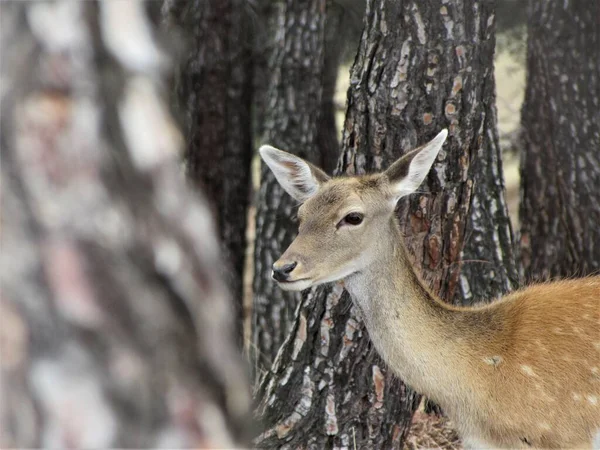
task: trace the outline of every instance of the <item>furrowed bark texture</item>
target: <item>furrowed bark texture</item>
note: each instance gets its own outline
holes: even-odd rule
[[[512,227],[505,197],[505,188],[502,167],[502,152],[500,148],[497,126],[497,113],[495,103],[495,84],[493,70],[494,40],[488,38],[486,42],[481,44],[485,49],[480,60],[487,70],[482,77],[483,83],[479,86],[472,80],[474,89],[480,97],[482,102],[479,119],[472,122],[472,126],[480,127],[475,131],[477,142],[471,156],[471,166],[469,170],[474,180],[473,193],[470,210],[464,234],[464,245],[461,257],[460,287],[455,294],[454,303],[468,305],[483,301],[490,301],[519,287],[519,271],[514,252],[514,245]],[[470,126],[468,121],[464,126]]]
[[[300,156],[318,165],[322,164],[322,153],[317,145],[322,92],[322,81],[324,62],[324,46],[325,0],[312,0],[305,2],[286,0],[277,4],[273,22],[274,42],[268,65],[269,83],[265,104],[264,142]],[[294,311],[300,299],[300,294],[282,291],[271,280],[271,267],[291,242],[296,230],[295,209],[296,203],[283,191],[268,168],[263,165],[261,172],[261,182],[257,200],[254,292],[253,315],[253,349],[257,372],[268,369],[293,323]]]
[[[460,290],[461,256],[471,228],[482,227],[478,244],[500,252],[503,241],[494,237],[495,229],[508,223],[500,184],[488,177],[501,175],[495,135],[495,117],[493,109],[493,5],[489,2],[465,1],[455,2],[381,1],[370,0],[367,5],[365,28],[351,76],[342,152],[338,173],[357,174],[383,169],[405,152],[428,140],[445,127],[450,128],[450,136],[421,192],[402,202],[397,210],[407,245],[425,282],[449,302]],[[340,285],[312,290],[300,303],[295,325],[258,390],[259,410],[265,429],[255,442],[258,446],[273,448],[400,448],[420,397],[390,373],[375,352],[358,312]],[[474,196],[480,195],[475,186],[479,183],[493,186],[499,210],[478,212],[486,218],[481,220],[470,208]],[[499,294],[510,282],[497,257],[487,263],[496,271],[494,276],[506,278],[491,295]],[[477,209],[491,208],[492,203],[480,199]],[[508,248],[501,250],[510,253],[510,231],[508,227]],[[478,286],[478,280],[468,279],[469,286]],[[480,276],[476,270],[466,273],[470,277]],[[475,159],[484,158],[486,170]],[[487,268],[482,275],[491,277]]]
[[[238,447],[250,401],[243,366],[234,344],[229,296],[220,277],[219,249],[208,207],[186,188],[178,167],[181,138],[169,114],[161,81],[170,63],[153,38],[153,29],[142,2],[2,2],[1,27],[2,82],[1,115],[3,246],[0,262],[2,287],[0,336],[2,377],[1,438],[1,448]]]
[[[249,198],[250,164],[252,153],[250,109],[251,99],[251,45],[249,40],[246,15],[243,0],[194,0],[189,2],[174,1],[168,13],[170,17],[169,24],[180,28],[187,40],[184,57],[176,78],[176,84],[178,109],[186,125],[186,144],[185,159],[188,177],[207,195],[217,217],[217,224],[226,259],[229,263],[228,283],[235,298],[236,320],[240,340],[243,332],[242,284],[244,264],[246,217]]]
[[[521,256],[525,277],[530,280],[543,280],[551,277],[582,276],[600,270],[600,140],[600,3],[581,0],[565,2],[549,2],[533,0],[529,4],[528,33],[527,82],[521,122],[523,149],[521,153]]]

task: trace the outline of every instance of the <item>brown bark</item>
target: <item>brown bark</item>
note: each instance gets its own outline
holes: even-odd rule
[[[579,276],[597,272],[600,268],[600,133],[600,3],[583,0],[564,2],[551,2],[531,0],[529,5],[527,70],[528,75],[521,122],[523,148],[521,159],[521,257],[526,279],[542,280],[554,277]]]
[[[244,264],[246,216],[249,198],[250,164],[252,153],[251,124],[250,120],[252,51],[246,14],[243,0],[194,0],[187,2],[174,1],[167,12],[171,31],[178,28],[186,39],[183,60],[176,76],[176,85],[178,109],[186,125],[186,141],[185,160],[188,176],[207,196],[216,214],[219,233],[230,270],[226,271],[228,283],[235,298],[237,326],[240,340],[243,332],[242,285]]]
[[[300,156],[317,164],[322,164],[323,154],[318,145],[320,114],[323,88],[322,81],[324,66],[324,29],[326,9],[326,0],[312,0],[303,3],[296,0],[285,0],[274,5],[271,34],[274,38],[268,65],[268,90],[265,101],[264,136],[262,141]],[[282,291],[273,285],[270,276],[271,265],[292,240],[296,226],[294,215],[295,202],[283,192],[268,168],[263,167],[261,171],[261,183],[257,198],[255,263],[252,345],[257,372],[268,369],[293,323],[293,314],[300,298],[300,294]]]
[[[166,108],[162,80],[169,62],[165,51],[157,46],[144,4],[136,2],[46,2],[2,2],[1,23],[2,86],[1,111],[3,246],[0,262],[2,289],[0,338],[2,371],[1,444],[2,448],[223,447],[239,446],[249,402],[243,367],[233,341],[230,299],[220,275],[219,249],[207,206],[187,190],[178,170],[180,136]]]
[[[367,3],[365,29],[351,76],[342,152],[338,173],[357,174],[383,169],[402,154],[431,138],[443,127],[450,128],[450,137],[420,193],[401,202],[398,213],[407,244],[426,283],[448,301],[452,301],[467,284],[461,282],[462,255],[480,251],[502,254],[487,261],[485,270],[463,271],[472,291],[488,282],[492,285],[484,293],[494,296],[513,285],[516,272],[511,257],[511,239],[506,207],[502,197],[501,170],[495,128],[493,61],[494,39],[493,2],[467,0],[455,2],[371,1]],[[375,352],[356,309],[339,284],[315,289],[303,298],[297,312],[295,325],[258,390],[259,412],[266,430],[254,441],[258,446],[284,448],[329,448],[342,446],[360,448],[400,448],[419,397],[390,373]],[[490,199],[482,199],[484,188],[491,186]],[[501,281],[491,283],[493,275]]]

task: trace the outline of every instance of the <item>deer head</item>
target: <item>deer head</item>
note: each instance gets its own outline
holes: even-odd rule
[[[443,130],[433,140],[403,156],[382,173],[362,176],[330,178],[320,169],[298,157],[270,146],[261,146],[259,153],[285,191],[302,204],[298,210],[299,234],[273,267],[272,277],[286,290],[302,290],[320,284],[343,279],[371,264],[380,255],[381,237],[389,235],[390,227],[395,226],[394,209],[399,199],[416,191],[428,173],[447,137],[447,130]]]

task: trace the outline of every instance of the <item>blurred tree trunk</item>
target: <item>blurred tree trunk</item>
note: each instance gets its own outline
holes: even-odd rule
[[[401,202],[398,212],[407,245],[426,283],[447,300],[453,300],[461,288],[495,296],[515,285],[516,269],[511,256],[511,231],[501,183],[502,172],[495,128],[493,60],[494,40],[493,2],[468,0],[447,3],[442,0],[426,3],[415,0],[402,2],[369,0],[367,4],[365,28],[352,72],[339,173],[356,174],[383,169],[402,154],[433,137],[441,128],[450,127],[450,137],[421,193]],[[259,413],[266,429],[255,441],[258,446],[273,448],[400,448],[419,400],[418,396],[390,373],[376,353],[356,309],[341,286],[337,284],[311,290],[301,301],[294,326],[271,369],[262,380],[258,391]],[[461,272],[463,251],[468,256],[478,251],[485,260],[485,268]]]
[[[169,26],[179,28],[187,41],[184,50],[183,60],[176,75],[176,91],[178,110],[184,120],[186,140],[185,162],[189,178],[206,193],[216,215],[220,237],[229,267],[227,280],[235,299],[236,321],[240,343],[243,333],[243,274],[246,242],[245,237],[247,208],[250,194],[250,166],[252,150],[250,107],[252,94],[252,49],[244,0],[194,0],[186,2],[176,1],[169,3],[166,12]]]
[[[295,0],[284,0],[273,6],[270,36],[272,42],[268,59],[267,79],[268,89],[265,98],[264,122],[262,126],[264,133],[262,141],[298,155],[319,165],[324,161],[324,152],[319,146],[319,125],[323,88],[322,81],[324,69],[324,43],[326,11],[326,0],[310,0],[306,2]],[[267,167],[261,169],[261,182],[257,200],[254,291],[253,316],[253,351],[257,372],[269,368],[293,321],[293,314],[300,298],[299,294],[280,290],[272,282],[270,275],[272,264],[289,244],[295,233],[296,223],[294,215],[295,203],[281,188]]]
[[[521,207],[520,211],[522,264],[527,279],[546,279],[550,277],[581,276],[600,270],[600,140],[600,3],[583,0],[574,0],[567,2],[550,2],[539,0],[530,0],[529,17],[526,95],[522,111],[523,147],[521,163]]]
[[[162,80],[171,61],[153,39],[153,27],[142,2],[3,2],[1,14],[2,95],[1,100],[2,195],[1,316],[1,444],[2,448],[227,447],[240,446],[249,400],[243,366],[234,345],[229,295],[220,277],[219,250],[208,208],[186,189],[178,168],[180,136],[165,106]]]

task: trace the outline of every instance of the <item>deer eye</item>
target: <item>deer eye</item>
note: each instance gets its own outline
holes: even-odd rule
[[[363,216],[361,213],[353,212],[348,214],[342,219],[338,225],[338,226],[345,225],[350,225],[355,226],[361,224],[363,220]]]

